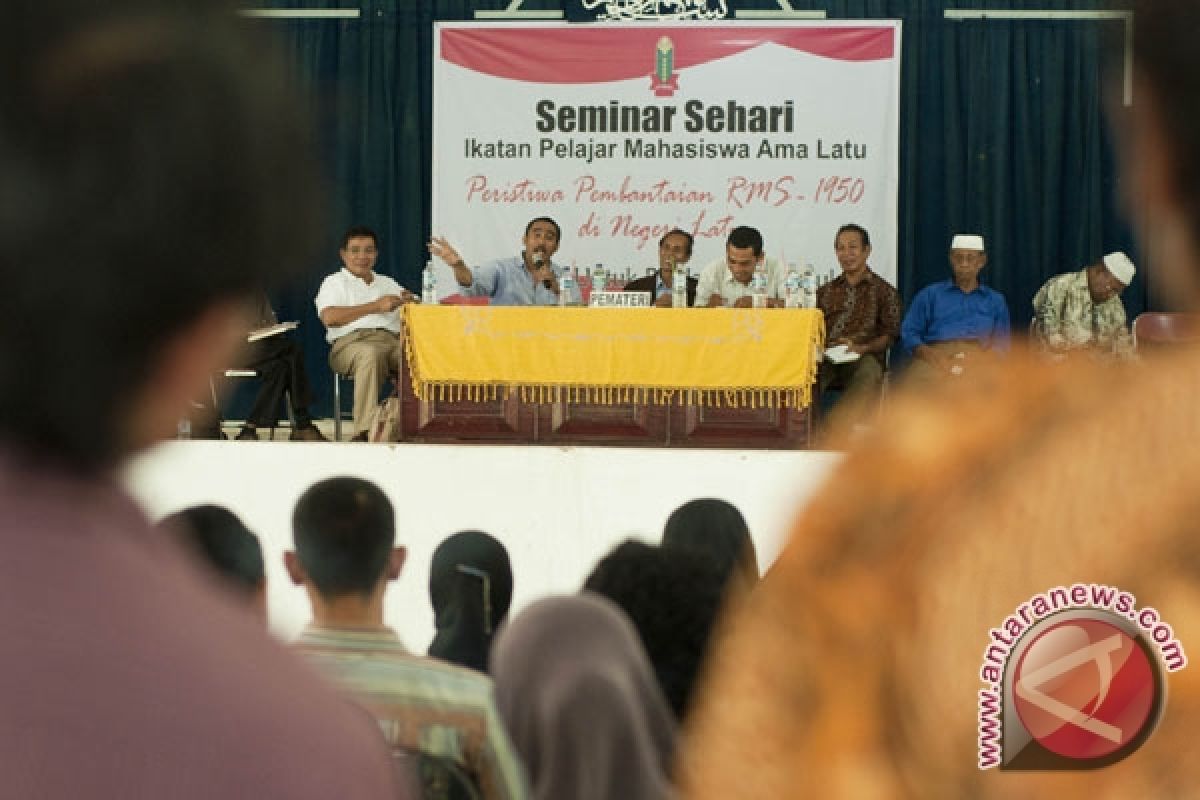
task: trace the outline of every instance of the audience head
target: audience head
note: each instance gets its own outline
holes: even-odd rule
[[[6,105],[0,120],[0,261],[5,288],[0,303],[8,335],[0,353],[0,439],[25,455],[84,472],[106,471],[127,455],[171,434],[191,399],[207,391],[208,375],[229,359],[247,322],[243,298],[256,286],[282,282],[308,256],[317,225],[315,181],[303,133],[309,131],[265,45],[222,3],[183,4],[136,0],[105,2],[15,0],[0,27],[0,94]],[[79,411],[79,387],[87,387],[87,413]]]
[[[587,592],[574,596],[545,598],[528,606],[507,623],[496,639],[491,660],[498,711],[529,774],[533,800],[656,800],[671,795],[668,773],[674,745],[674,723],[631,623],[610,601]]]
[[[633,623],[654,669],[666,700],[679,720],[685,716],[696,680],[705,657],[711,632],[721,607],[726,577],[716,563],[700,554],[684,550],[672,551],[628,539],[601,559],[586,580],[583,588],[608,598],[623,610]]]
[[[663,548],[669,551],[678,550],[701,554],[713,561],[721,572],[725,585],[735,578],[743,578],[751,585],[759,579],[756,550],[744,517],[735,506],[726,501],[713,498],[700,498],[683,504],[669,515],[663,534]]]
[[[726,247],[726,257],[727,265],[734,278],[741,283],[748,284],[756,268],[763,261],[763,238],[759,230],[746,226],[740,226],[733,229],[727,238]]]
[[[294,582],[306,586],[312,595],[326,602],[347,598],[368,601],[381,597],[387,582],[398,577],[404,558],[404,548],[394,548],[395,530],[393,507],[381,489],[369,481],[352,477],[335,477],[317,483],[305,491],[296,503],[292,521],[295,550],[285,554],[285,564]]]
[[[488,653],[495,632],[507,616],[511,600],[513,579],[507,550],[497,539],[481,531],[463,531],[448,537],[434,551],[430,570],[429,593],[435,617],[436,634],[428,650],[428,655],[483,672],[487,672]]]
[[[224,582],[250,601],[266,619],[266,580],[263,554],[258,537],[246,527],[239,517],[224,507],[213,505],[198,505],[181,510],[162,519],[159,528],[177,535],[188,550],[200,559],[207,568],[214,571]]]

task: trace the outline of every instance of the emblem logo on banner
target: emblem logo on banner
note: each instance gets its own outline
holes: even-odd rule
[[[657,97],[671,97],[678,89],[678,77],[674,72],[674,46],[671,39],[664,36],[657,42],[655,54],[655,70],[652,76],[651,88]]]

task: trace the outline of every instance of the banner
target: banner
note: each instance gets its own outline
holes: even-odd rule
[[[696,236],[690,273],[723,256],[725,236],[739,224],[760,229],[768,255],[798,264],[811,263],[822,277],[839,273],[832,243],[838,226],[853,221],[871,232],[873,270],[896,284],[900,27],[899,21],[814,22],[612,25],[438,23],[435,30],[432,234],[448,238],[472,265],[519,253],[525,224],[535,216],[552,216],[563,230],[556,262],[584,269],[599,263],[623,276],[639,277],[657,268],[657,240],[676,226]],[[439,265],[439,284],[453,286],[449,270]]]

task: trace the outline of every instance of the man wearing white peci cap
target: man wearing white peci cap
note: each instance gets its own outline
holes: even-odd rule
[[[1010,341],[1010,325],[1008,309],[1002,294],[980,283],[978,277],[987,262],[983,236],[959,233],[952,240],[949,257],[953,278],[928,285],[915,296],[901,326],[901,337],[905,350],[914,357],[906,373],[910,381],[925,381],[966,374],[971,362],[989,354],[1008,350]]]
[[[1033,301],[1035,316],[1034,335],[1045,350],[1057,357],[1065,357],[1070,351],[1085,351],[1095,357],[1129,358],[1133,356],[1133,344],[1120,294],[1132,281],[1136,270],[1131,260],[1123,252],[1112,252],[1100,261],[1081,270],[1058,275],[1047,281],[1035,295]]]

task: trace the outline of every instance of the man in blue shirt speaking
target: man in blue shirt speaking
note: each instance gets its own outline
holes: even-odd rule
[[[951,376],[963,376],[970,368],[970,363],[993,353],[1008,351],[1010,341],[1010,321],[1005,299],[1000,293],[981,284],[977,278],[987,261],[983,237],[978,235],[960,234],[953,237],[949,258],[954,278],[929,285],[916,294],[902,323],[901,337],[905,350],[914,357],[907,371],[908,381],[927,382]]]
[[[463,295],[488,297],[491,305],[557,305],[559,301],[559,277],[564,269],[552,263],[551,258],[558,248],[561,240],[561,229],[555,221],[548,217],[538,217],[528,222],[522,242],[523,249],[520,255],[490,261],[477,268],[471,268],[453,246],[444,238],[433,237],[428,246],[429,252],[441,259],[452,268],[457,282]]]

